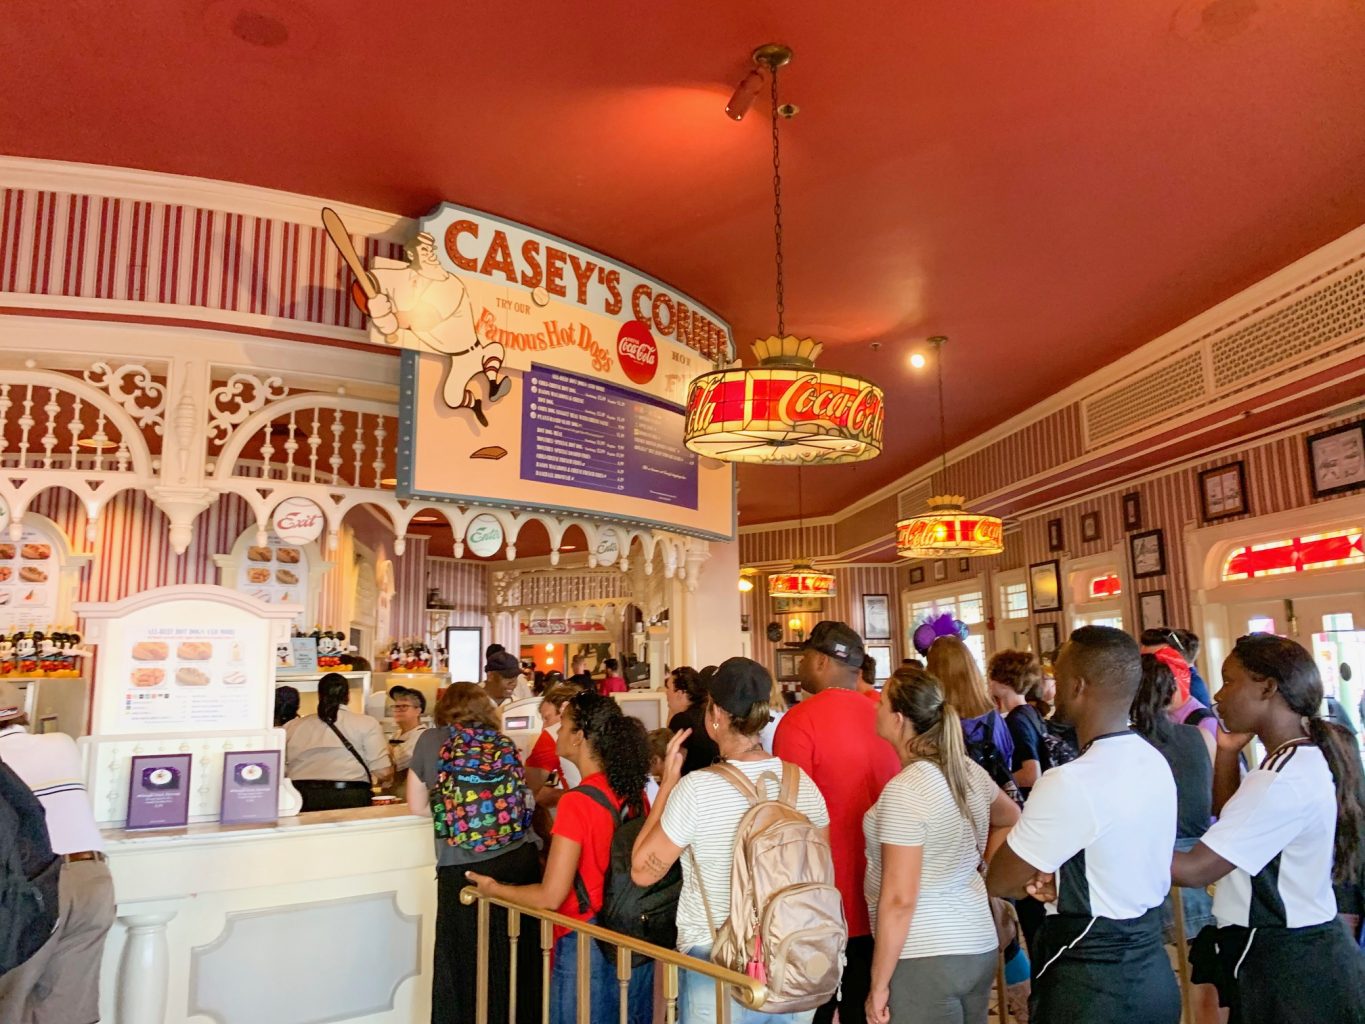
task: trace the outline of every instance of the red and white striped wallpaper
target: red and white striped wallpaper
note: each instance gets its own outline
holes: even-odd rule
[[[349,273],[321,227],[179,205],[10,188],[0,193],[0,291],[6,292],[154,302],[261,315],[338,327],[363,328],[363,318],[346,293]],[[399,245],[354,235],[356,249],[367,264],[375,255],[402,258]]]

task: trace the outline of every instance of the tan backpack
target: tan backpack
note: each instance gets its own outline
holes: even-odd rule
[[[752,783],[736,767],[723,762],[705,770],[715,773],[743,794],[751,806],[738,824],[733,853],[730,911],[719,932],[713,932],[712,962],[765,982],[769,993],[762,1012],[783,1013],[812,1009],[828,1002],[838,989],[844,965],[847,934],[842,898],[833,884],[834,873],[830,845],[808,818],[795,808],[801,773],[795,765],[784,763],[781,783],[768,771]],[[693,853],[693,865],[709,923],[713,920]],[[778,791],[775,800],[766,796],[769,785]]]

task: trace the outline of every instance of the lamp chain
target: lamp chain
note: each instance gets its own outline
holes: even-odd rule
[[[777,324],[777,334],[779,338],[785,336],[784,316],[785,312],[782,210],[781,193],[778,89],[778,69],[774,64],[771,68],[771,94],[772,150],[775,235],[776,302]]]
[[[936,354],[941,450],[943,480],[940,482],[940,486],[946,488],[947,458],[946,435],[946,424],[944,400],[943,373],[942,355],[943,347],[941,341],[937,346]]]

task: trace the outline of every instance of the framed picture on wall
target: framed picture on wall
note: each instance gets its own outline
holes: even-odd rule
[[[919,585],[925,583],[925,571],[923,566],[914,566],[909,569],[909,575],[908,577],[910,585]]]
[[[1047,533],[1049,552],[1060,552],[1064,550],[1063,527],[1062,519],[1056,518],[1047,521]]]
[[[1094,542],[1102,539],[1099,511],[1084,513],[1081,518],[1081,536],[1082,542]]]
[[[1054,623],[1040,623],[1037,627],[1037,649],[1036,653],[1040,656],[1048,655],[1057,650],[1060,644],[1058,625]]]
[[[1365,420],[1312,435],[1307,438],[1307,444],[1310,478],[1315,498],[1365,487]]]
[[[863,635],[865,640],[889,640],[891,636],[889,609],[889,596],[885,594],[865,594],[862,598],[863,622]]]
[[[1129,541],[1134,579],[1149,578],[1164,575],[1166,571],[1166,557],[1162,530],[1158,529],[1132,535]]]
[[[1034,612],[1060,611],[1061,607],[1060,580],[1060,569],[1058,560],[1053,560],[1029,565],[1029,582],[1030,604]]]
[[[1140,628],[1144,630],[1164,627],[1167,623],[1167,615],[1165,590],[1157,590],[1138,594],[1138,604]]]
[[[1134,531],[1142,529],[1142,519],[1140,495],[1136,492],[1131,492],[1122,496],[1122,512],[1124,531]]]
[[[876,664],[875,678],[879,683],[889,678],[892,672],[891,648],[889,644],[868,644],[865,649],[867,655],[871,656]]]
[[[947,564],[946,560],[940,559],[933,562],[933,577],[935,581],[942,581],[946,579],[947,573]]]
[[[965,558],[959,558],[958,563],[958,570],[962,573],[970,573],[970,558],[963,557]]]
[[[742,632],[750,632],[750,614],[746,612],[741,614],[741,628]]]
[[[1237,462],[1202,471],[1198,475],[1200,497],[1201,517],[1205,523],[1232,516],[1244,514],[1248,511],[1244,461]]]

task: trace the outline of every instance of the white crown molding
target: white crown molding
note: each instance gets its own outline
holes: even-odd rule
[[[1326,274],[1365,251],[1365,225],[1353,230],[1153,340],[1062,389],[994,427],[949,450],[947,461],[951,466],[1039,420],[1079,402],[1187,348],[1208,333],[1262,308],[1295,301],[1297,296],[1286,294]],[[833,515],[806,521],[809,526],[835,524],[924,481],[940,468],[942,457],[934,457]],[[794,521],[789,520],[739,527],[742,534],[788,529]],[[1125,448],[1142,439],[1128,436],[1115,444]],[[1211,407],[1205,406],[1189,415],[1206,415]],[[1086,453],[1087,459],[1103,453],[1104,448]],[[1310,364],[1299,370],[1321,369],[1320,365]],[[1157,430],[1168,430],[1171,423],[1163,423]],[[980,496],[968,496],[975,503]]]
[[[138,169],[13,156],[0,156],[0,186],[182,205],[317,226],[322,206],[334,208],[351,231],[400,243],[408,238],[415,227],[413,218],[327,199],[238,183]]]

